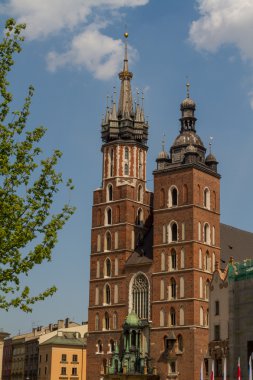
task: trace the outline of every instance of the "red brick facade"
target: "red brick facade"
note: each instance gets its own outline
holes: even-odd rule
[[[129,67],[124,66],[124,71],[120,73],[121,85],[120,105],[124,108],[125,101],[125,111],[119,110],[116,116],[113,106],[102,127],[103,178],[102,187],[94,191],[92,221],[90,272],[90,293],[88,322],[89,330],[87,349],[87,380],[97,380],[101,378],[112,355],[113,343],[117,341],[120,346],[124,320],[133,307],[132,283],[138,273],[143,273],[148,280],[148,319],[150,327],[149,353],[161,379],[177,378],[181,380],[199,379],[201,362],[207,353],[208,339],[208,282],[214,269],[215,263],[220,257],[220,199],[219,176],[216,171],[217,163],[212,154],[205,158],[205,149],[195,132],[195,104],[189,97],[181,104],[182,118],[182,127],[180,136],[197,136],[200,142],[178,143],[171,148],[171,158],[163,151],[157,160],[158,166],[154,173],[154,194],[146,190],[146,159],[147,149],[145,137],[146,125],[144,119],[137,115],[140,110],[127,109],[130,103],[122,98],[125,85],[131,92]],[[167,343],[172,335],[173,348],[168,350]],[[135,248],[139,246],[144,246],[143,251]],[[136,127],[141,137],[136,136]],[[176,154],[181,154],[178,163]],[[130,126],[124,125],[126,119]]]

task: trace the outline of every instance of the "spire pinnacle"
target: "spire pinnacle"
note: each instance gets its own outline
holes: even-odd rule
[[[119,102],[118,111],[118,116],[122,118],[130,118],[133,113],[133,106],[132,97],[131,86],[130,82],[132,78],[133,74],[129,72],[128,65],[128,47],[127,43],[128,33],[126,32],[124,33],[125,41],[125,46],[123,70],[119,73],[119,77],[121,81],[121,86]]]
[[[213,137],[210,136],[209,139],[209,154],[213,153],[212,152],[212,145]]]
[[[163,134],[162,145],[162,150],[164,153],[165,149],[165,133]]]
[[[189,81],[187,81],[186,86],[186,92],[187,98],[190,98],[190,85]]]

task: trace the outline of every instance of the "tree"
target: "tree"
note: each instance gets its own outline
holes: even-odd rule
[[[25,24],[17,24],[13,18],[6,21],[4,38],[0,44],[0,308],[7,310],[11,307],[19,308],[24,311],[31,311],[32,304],[54,294],[56,290],[55,285],[35,296],[30,294],[30,287],[23,285],[23,280],[30,272],[34,266],[51,260],[52,251],[57,241],[57,236],[60,231],[75,209],[68,204],[63,206],[59,213],[53,214],[52,209],[56,194],[64,183],[61,173],[56,172],[56,166],[61,155],[60,150],[55,150],[50,158],[43,159],[42,151],[38,145],[45,133],[45,128],[39,127],[32,130],[27,130],[27,125],[34,88],[30,86],[22,108],[18,111],[11,111],[11,105],[13,97],[9,90],[8,75],[14,64],[13,56],[21,51],[21,46],[24,39],[22,35],[25,28]],[[71,190],[74,189],[69,179],[65,185]]]

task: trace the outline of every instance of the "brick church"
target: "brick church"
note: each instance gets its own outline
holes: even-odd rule
[[[216,262],[220,263],[220,176],[217,171],[217,161],[213,154],[208,153],[196,130],[195,103],[190,97],[188,84],[186,97],[180,105],[180,131],[168,153],[163,148],[157,157],[154,173],[154,192],[148,191],[146,181],[146,166],[148,146],[148,124],[145,118],[142,104],[138,101],[133,105],[131,86],[133,74],[129,71],[126,42],[123,69],[119,74],[121,85],[118,102],[114,99],[111,107],[108,107],[102,125],[102,186],[94,191],[92,218],[90,269],[90,291],[88,325],[89,330],[87,348],[87,380],[98,380],[110,373],[116,374],[136,372],[148,374],[152,371],[162,379],[199,380],[201,362],[208,356],[208,312],[209,284]],[[133,355],[137,364],[130,364]],[[118,359],[112,360],[116,354]]]

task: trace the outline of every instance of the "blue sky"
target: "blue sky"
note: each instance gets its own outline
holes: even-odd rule
[[[8,16],[27,22],[27,37],[22,54],[16,57],[16,65],[10,76],[12,90],[15,96],[15,107],[21,106],[30,82],[36,87],[29,127],[44,125],[48,130],[41,146],[48,155],[56,147],[64,152],[59,168],[66,178],[71,177],[76,187],[70,200],[78,209],[59,236],[59,242],[54,252],[52,262],[41,265],[29,276],[28,282],[35,293],[53,284],[58,287],[58,292],[53,298],[34,306],[33,313],[27,315],[18,311],[0,312],[0,327],[13,334],[28,331],[34,326],[46,324],[68,316],[79,322],[87,319],[92,193],[101,183],[100,123],[106,106],[106,96],[112,94],[114,84],[119,89],[118,73],[122,67],[123,51],[123,35],[126,24],[129,36],[130,67],[134,74],[132,85],[133,92],[137,88],[145,91],[145,113],[148,117],[150,126],[148,165],[148,187],[152,190],[152,171],[155,167],[155,160],[161,148],[161,141],[165,132],[167,151],[179,132],[179,106],[186,93],[185,84],[188,76],[191,86],[191,96],[197,103],[197,132],[208,147],[209,137],[213,137],[213,150],[219,162],[219,171],[221,175],[221,222],[252,231],[252,194],[253,178],[252,174],[253,114],[253,49],[251,41],[253,20],[253,2],[245,0],[158,0],[42,0],[0,0],[0,17],[2,26]],[[68,201],[68,193],[62,192],[56,202],[55,208]]]

